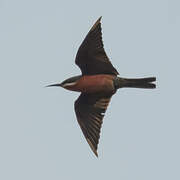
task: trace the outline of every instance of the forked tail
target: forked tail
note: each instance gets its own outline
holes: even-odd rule
[[[123,88],[123,87],[134,88],[141,88],[152,89],[156,88],[156,85],[153,83],[152,82],[156,81],[156,78],[154,77],[143,78],[135,79],[131,79],[116,77],[114,81],[114,85],[116,89]]]

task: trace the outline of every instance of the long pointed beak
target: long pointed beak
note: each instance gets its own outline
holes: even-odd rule
[[[62,87],[62,86],[61,82],[60,84],[55,84],[44,86],[47,87],[51,87],[55,86],[58,87]]]

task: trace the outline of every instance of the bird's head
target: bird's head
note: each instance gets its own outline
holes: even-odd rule
[[[82,77],[80,74],[79,76],[75,76],[67,79],[65,80],[61,83],[54,84],[46,86],[47,87],[54,87],[52,86],[62,87],[69,90],[74,90],[72,88],[76,85],[77,81]]]

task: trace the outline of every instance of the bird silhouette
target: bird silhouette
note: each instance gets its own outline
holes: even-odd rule
[[[81,70],[82,74],[78,76],[71,77],[61,83],[49,85],[46,87],[58,86],[73,91],[77,91],[81,93],[77,100],[75,101],[74,106],[77,119],[78,122],[87,141],[95,155],[98,156],[97,150],[100,136],[100,132],[104,116],[107,108],[112,96],[116,93],[119,88],[125,88],[123,87],[132,88],[141,88],[152,89],[157,86],[151,82],[157,81],[155,77],[142,78],[136,79],[129,79],[117,76],[119,75],[118,71],[114,68],[105,52],[103,45],[101,27],[101,16],[92,27],[83,41],[78,50],[75,60],[76,65],[78,65]]]

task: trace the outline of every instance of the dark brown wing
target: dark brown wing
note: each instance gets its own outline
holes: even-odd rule
[[[80,46],[76,56],[75,63],[79,66],[81,70],[83,75],[105,74],[110,74],[117,75],[119,74],[115,68],[114,68],[106,54],[104,49],[103,46],[102,37],[101,26],[101,22],[100,24],[101,17],[100,17],[93,26]]]
[[[81,93],[81,94],[77,100],[75,102],[75,109],[76,115],[78,122],[87,141],[96,156],[98,156],[97,151],[100,135],[100,131],[104,115],[105,112],[110,101],[112,95],[102,97],[95,94],[89,94]]]

